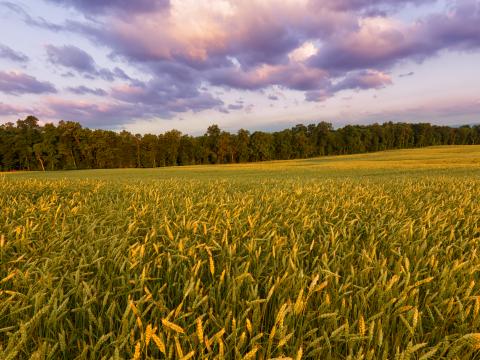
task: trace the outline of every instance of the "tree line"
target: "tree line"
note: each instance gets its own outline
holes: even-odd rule
[[[29,115],[26,119],[0,125],[0,171],[117,168],[146,168],[181,165],[234,163],[294,159],[328,155],[352,154],[385,150],[421,147],[436,145],[453,145],[480,144],[480,125],[455,127],[432,125],[428,123],[391,123],[364,125],[348,125],[335,130],[331,123],[324,122],[307,125],[297,125],[289,129],[275,132],[256,131],[252,133],[243,129],[234,134],[222,130],[216,125],[211,125],[203,136],[192,136],[173,130],[157,135],[151,134],[139,135],[125,131],[93,130],[83,127],[77,122],[61,121],[56,125],[50,123],[40,126],[38,118]]]

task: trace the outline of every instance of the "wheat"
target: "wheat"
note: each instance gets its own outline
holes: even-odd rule
[[[303,349],[300,345],[300,347],[297,352],[295,359],[296,360],[301,360],[303,355]]]
[[[172,241],[174,240],[174,236],[168,224],[169,223],[165,224],[165,228],[168,238]]]
[[[149,347],[148,346],[150,343],[151,338],[153,333],[154,333],[152,326],[149,323],[146,328],[145,335],[145,346]]]
[[[195,355],[195,351],[192,351],[190,352],[182,358],[180,359],[183,360],[187,360],[193,358]]]
[[[478,315],[480,308],[480,296],[477,296],[475,299],[474,309],[473,314],[474,319],[476,319]]]
[[[215,267],[213,258],[211,254],[209,254],[209,269],[212,276],[214,275],[215,271]]]
[[[201,318],[197,318],[196,323],[196,331],[197,337],[201,345],[202,342],[203,344],[204,339],[204,335],[202,322]]]
[[[361,316],[360,314],[358,322],[358,326],[359,332],[361,336],[364,336],[366,332],[366,328],[365,321],[362,314]]]
[[[248,333],[249,331],[249,333],[251,337],[253,333],[253,329],[251,321],[247,318],[246,321],[246,326]]]
[[[256,346],[246,354],[245,355],[243,358],[243,360],[249,360],[254,359],[257,352],[258,352],[259,348],[260,347]]]
[[[304,303],[303,297],[304,291],[305,290],[301,289],[297,297],[297,299],[294,306],[294,313],[297,315],[301,313],[303,309]]]
[[[164,354],[166,354],[166,348],[164,343],[156,334],[152,334],[152,338],[159,351],[163,353]]]
[[[181,334],[185,333],[184,329],[176,324],[171,322],[166,319],[161,319],[163,326],[167,328],[168,329],[173,330],[173,331]]]
[[[137,342],[135,346],[134,354],[133,359],[134,360],[139,360],[140,358],[141,353],[140,352],[141,345],[140,342]]]
[[[472,349],[473,350],[480,350],[480,333],[472,333],[470,334],[464,335],[461,339],[463,342],[468,344]]]
[[[401,357],[405,359],[472,358],[480,349],[479,329],[480,295],[478,243],[480,236],[480,169],[478,162],[480,146],[448,150],[408,151],[287,162],[174,169],[8,174],[0,178],[0,358],[82,358],[117,359],[125,355],[148,360],[160,358],[180,359],[249,358],[368,359]],[[403,163],[395,172],[384,168]],[[414,155],[426,161],[411,159]]]
[[[178,359],[182,359],[184,357],[183,350],[181,346],[180,342],[177,336],[174,337],[176,351],[177,353],[177,357]]]
[[[414,330],[417,326],[418,321],[419,317],[419,312],[417,307],[415,307],[413,311],[412,320],[412,327]]]

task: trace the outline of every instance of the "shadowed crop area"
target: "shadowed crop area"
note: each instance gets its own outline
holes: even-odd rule
[[[480,146],[455,146],[241,165],[197,166],[178,168],[19,173],[0,175],[0,359],[260,359],[281,358],[304,359],[467,359],[476,357],[480,348],[480,258],[476,251],[480,242]]]

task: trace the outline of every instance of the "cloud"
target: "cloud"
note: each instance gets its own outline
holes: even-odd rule
[[[229,106],[228,104],[228,109],[231,110],[240,110],[244,108],[245,107],[241,104],[230,104]]]
[[[382,11],[386,11],[390,10],[409,4],[417,5],[430,2],[435,2],[435,0],[312,0],[312,4],[317,7],[326,7],[340,11],[370,10],[370,11],[374,10],[377,12]]]
[[[329,84],[329,85],[317,90],[311,90],[306,93],[305,96],[306,101],[313,102],[322,102],[334,96],[338,92],[345,90],[357,90],[380,89],[392,84],[391,78],[389,75],[379,71],[368,69],[369,70],[356,71],[348,73],[340,80],[338,82]]]
[[[392,81],[390,76],[386,74],[379,71],[373,70],[361,70],[363,71],[354,72],[349,74],[342,80],[333,86],[332,87],[332,91],[337,92],[343,90],[351,89],[356,90],[379,89],[392,84]]]
[[[401,61],[409,59],[417,61],[421,61],[436,54],[442,50],[467,50],[480,47],[480,33],[477,28],[480,21],[480,6],[478,1],[470,0],[458,0],[455,7],[448,14],[434,14],[412,24],[405,24],[391,18],[379,17],[369,17],[360,20],[358,29],[352,33],[335,35],[329,41],[324,44],[319,52],[309,60],[311,66],[318,67],[333,72],[341,72],[368,68],[385,69]]]
[[[18,52],[9,47],[5,45],[0,44],[0,58],[11,60],[11,61],[24,63],[29,61],[29,57],[24,54],[20,52]]]
[[[264,88],[275,85],[280,85],[290,89],[301,90],[309,90],[325,86],[329,84],[328,75],[326,72],[320,69],[310,68],[301,64],[275,65],[265,65],[254,68],[254,70],[247,72],[237,68],[228,67],[212,70],[206,74],[210,83],[219,86],[226,86],[241,89],[255,90]]]
[[[172,117],[174,113],[190,111],[196,112],[208,109],[216,108],[223,105],[223,101],[206,92],[199,91],[196,86],[191,86],[187,83],[175,82],[170,79],[163,81],[160,79],[154,79],[146,83],[133,85],[126,84],[114,87],[111,93],[112,97],[118,100],[136,107],[146,115],[153,116]]]
[[[98,78],[108,81],[113,81],[116,79],[129,80],[133,81],[122,69],[115,67],[113,71],[105,68],[99,68],[96,64],[92,56],[85,51],[75,46],[69,45],[61,46],[47,45],[46,49],[48,60],[52,64],[72,69],[81,74],[85,77],[92,80]]]
[[[105,96],[108,94],[105,90],[98,88],[95,89],[84,86],[79,86],[75,87],[68,87],[67,89],[68,91],[78,95],[83,95],[87,94],[101,96]]]
[[[135,87],[131,85],[115,87],[113,98],[100,102],[96,102],[89,100],[67,100],[56,97],[50,97],[44,102],[42,116],[47,118],[71,120],[79,121],[88,126],[104,128],[113,127],[132,122],[136,119],[171,118],[176,113],[190,111],[198,112],[207,109],[212,109],[222,106],[223,102],[206,93],[199,93],[194,96],[190,94],[188,97],[168,97],[162,98],[162,95],[147,88]]]
[[[129,105],[113,102],[97,102],[78,100],[68,100],[54,97],[50,97],[45,100],[43,104],[44,109],[41,113],[42,117],[49,119],[78,121],[87,126],[98,128],[105,128],[117,126],[126,123],[131,122],[135,119],[140,117],[144,114],[137,112],[136,109]]]
[[[326,100],[332,96],[332,94],[329,89],[320,89],[318,90],[314,90],[306,92],[305,96],[305,100],[309,102],[322,102]]]
[[[0,71],[0,91],[5,93],[14,95],[29,94],[36,94],[55,93],[56,90],[53,84],[49,82],[39,81],[34,77],[20,72],[12,71],[8,72],[4,71]]]
[[[382,110],[376,110],[372,112],[366,112],[363,121],[368,123],[385,121],[386,118],[390,121],[413,122],[430,122],[434,124],[456,124],[456,125],[469,123],[474,124],[480,124],[478,120],[478,115],[480,112],[480,103],[473,98],[463,97],[454,97],[450,96],[445,98],[429,99],[418,99],[417,102],[409,104],[400,104],[394,107]],[[356,121],[360,120],[357,113]]]
[[[69,45],[59,47],[51,45],[47,45],[46,49],[49,62],[53,64],[73,69],[81,73],[96,73],[96,67],[94,59],[88,53],[77,47]]]
[[[22,8],[12,3],[4,3],[10,10],[18,12],[29,25],[85,36],[97,45],[108,47],[111,61],[123,61],[143,73],[145,81],[133,80],[120,68],[107,69],[99,67],[92,55],[73,45],[60,46],[48,45],[46,51],[50,62],[89,79],[101,79],[118,83],[106,95],[103,90],[84,87],[71,88],[67,90],[78,95],[99,95],[108,98],[108,111],[101,111],[107,105],[89,107],[83,103],[78,103],[79,115],[89,113],[93,116],[116,114],[116,121],[126,121],[126,115],[149,118],[157,116],[168,118],[177,113],[210,109],[226,112],[240,105],[225,105],[216,92],[220,86],[226,92],[231,89],[254,91],[264,90],[266,94],[271,94],[273,89],[302,91],[307,101],[323,101],[345,90],[361,91],[371,89],[379,89],[392,84],[393,80],[388,74],[397,63],[408,61],[420,62],[443,51],[471,51],[480,48],[480,8],[478,0],[450,0],[448,10],[431,10],[430,14],[408,21],[395,15],[407,5],[413,7],[435,2],[435,0],[283,0],[251,0],[245,1],[223,0],[48,0],[54,4],[72,8],[84,14],[77,21],[68,20],[61,24],[53,24],[41,18],[31,16]],[[59,114],[63,105],[55,102]],[[270,95],[268,100],[277,100],[276,95]]]
[[[407,4],[418,5],[427,3],[431,0],[403,1],[342,0],[338,1],[288,0],[279,4],[270,0],[239,2],[228,0],[211,0],[183,1],[173,0],[166,12],[164,8],[139,15],[134,11],[130,17],[107,16],[94,25],[76,29],[87,36],[111,47],[114,56],[142,66],[153,78],[162,79],[165,72],[169,74],[168,81],[183,82],[183,89],[189,88],[190,92],[198,91],[198,87],[206,82],[212,85],[243,90],[257,90],[275,86],[307,92],[307,99],[324,99],[338,91],[349,88],[359,90],[382,87],[392,84],[392,80],[378,76],[396,63],[405,59],[421,60],[443,49],[477,47],[478,12],[471,11],[472,0],[460,1],[451,14],[440,14],[429,16],[414,23],[405,23],[386,15]],[[177,92],[173,83],[171,96]]]
[[[30,108],[15,105],[5,104],[0,102],[0,116],[16,115],[18,116],[21,114],[31,114],[35,112]]]
[[[358,69],[373,68],[384,68],[394,63],[399,60],[416,54],[415,50],[417,47],[422,49],[418,43],[421,39],[417,39],[409,29],[404,29],[404,25],[392,19],[386,18],[368,18],[361,21],[359,28],[355,31],[348,34],[343,34],[335,36],[322,46],[321,51],[310,60],[310,65],[328,70],[332,72],[344,72]]]
[[[111,11],[125,13],[141,13],[168,8],[169,4],[169,0],[91,0],[49,0],[50,2],[66,6],[74,7],[83,12],[94,14],[109,12]]]
[[[222,106],[220,106],[216,108],[217,111],[224,114],[228,114],[231,112],[229,111],[228,110],[228,109]]]
[[[57,32],[65,30],[65,26],[52,23],[48,21],[41,17],[33,17],[27,12],[23,6],[18,4],[7,1],[0,2],[0,6],[12,13],[20,16],[27,25],[44,29]]]
[[[415,73],[412,71],[410,72],[397,75],[401,78],[413,76]]]

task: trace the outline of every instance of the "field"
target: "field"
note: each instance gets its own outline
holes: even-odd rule
[[[312,359],[480,359],[480,236],[480,146],[455,146],[267,163],[173,168],[0,174],[0,359],[266,359],[275,358]]]

